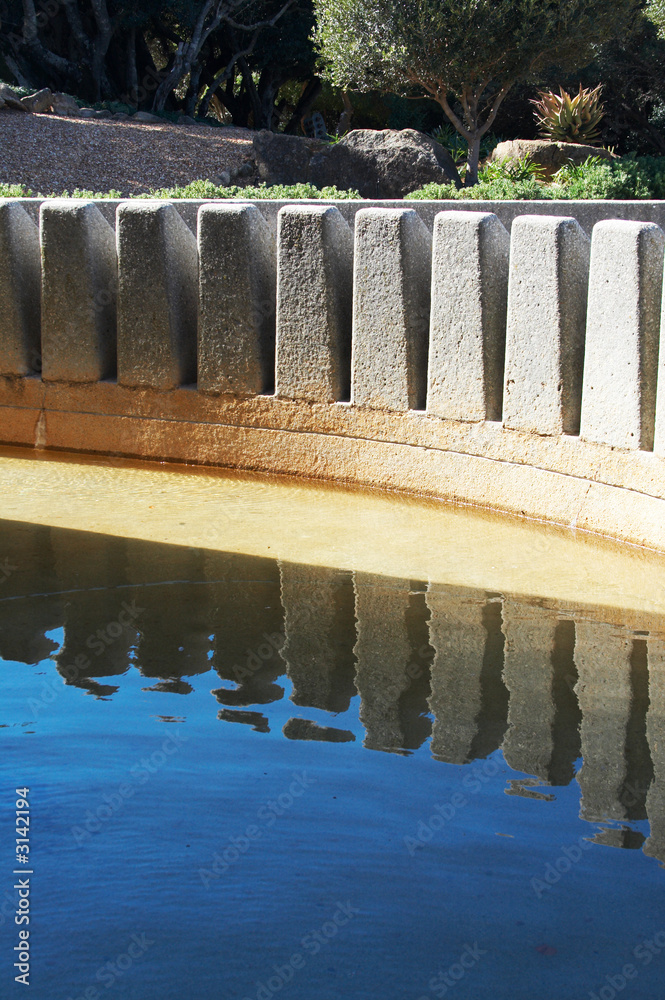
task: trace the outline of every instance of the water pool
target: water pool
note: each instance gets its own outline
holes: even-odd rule
[[[611,1000],[615,996],[662,1000],[665,971],[665,609],[663,557],[555,529],[399,497],[246,476],[128,468],[107,463],[38,462],[7,456],[0,461],[5,490],[0,502],[0,738],[2,745],[1,996],[22,995],[14,965],[19,929],[30,929],[30,995],[38,1000],[212,1000],[338,1000],[422,1000],[446,996],[484,1000]],[[14,824],[16,789],[29,788],[29,867],[16,862]],[[29,882],[29,926],[14,923],[19,883]]]

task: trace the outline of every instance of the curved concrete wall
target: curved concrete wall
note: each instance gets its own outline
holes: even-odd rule
[[[0,442],[302,475],[401,489],[552,521],[665,550],[665,336],[660,347],[664,233],[655,222],[610,218],[620,203],[541,203],[539,215],[532,204],[353,203],[203,203],[46,201],[0,201]],[[634,203],[627,214],[661,217],[657,206]]]

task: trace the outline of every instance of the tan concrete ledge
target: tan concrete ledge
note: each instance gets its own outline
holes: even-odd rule
[[[338,403],[326,404],[260,397],[207,396],[189,387],[166,392],[123,388],[110,381],[87,385],[43,382],[38,378],[0,378],[0,443],[29,447],[270,472],[393,489],[491,509],[589,531],[665,552],[665,460],[649,452],[620,450],[567,435],[543,436],[507,429],[494,422],[464,423],[440,419],[415,410],[399,414]]]

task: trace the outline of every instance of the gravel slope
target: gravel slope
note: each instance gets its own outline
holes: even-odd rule
[[[38,115],[3,109],[0,113],[0,182],[26,184],[36,193],[47,194],[78,188],[102,192],[114,189],[126,196],[148,192],[151,188],[170,187],[203,178],[216,179],[222,170],[241,165],[251,154],[251,132],[245,129],[165,124],[141,124],[123,121],[70,119],[48,114]]]

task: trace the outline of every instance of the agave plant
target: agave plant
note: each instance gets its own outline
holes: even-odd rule
[[[603,115],[603,107],[600,102],[601,84],[592,90],[583,88],[580,83],[579,93],[571,97],[562,87],[559,94],[549,91],[539,93],[539,100],[530,100],[535,108],[535,115],[539,125],[542,137],[561,142],[573,142],[581,144],[590,144],[600,136],[598,125]]]

